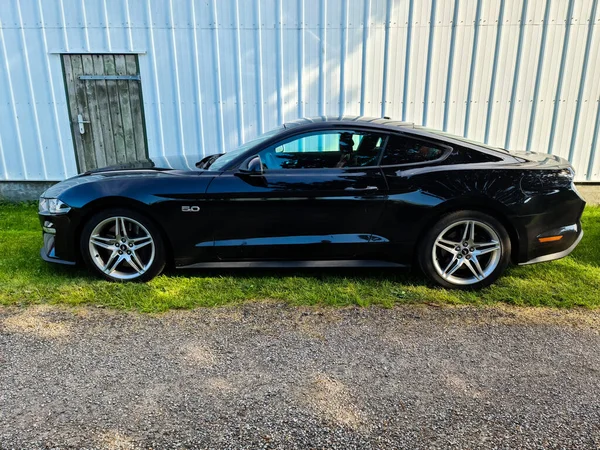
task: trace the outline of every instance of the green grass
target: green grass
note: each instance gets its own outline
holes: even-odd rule
[[[381,305],[387,307],[403,303],[433,302],[442,304],[467,304],[484,305],[498,303],[528,306],[574,307],[596,308],[600,306],[600,207],[587,207],[583,219],[585,237],[572,255],[559,261],[523,267],[511,267],[495,285],[477,292],[450,291],[433,287],[419,274],[386,269],[358,270],[339,269],[314,271],[308,270],[265,271],[235,270],[213,271],[172,271],[160,276],[146,284],[125,283],[119,284],[100,280],[81,268],[67,267],[45,263],[40,259],[41,233],[35,205],[0,204],[0,305],[23,305],[44,303],[73,305],[92,304],[116,308],[155,312],[177,309],[232,304],[248,301],[277,300],[293,305]]]

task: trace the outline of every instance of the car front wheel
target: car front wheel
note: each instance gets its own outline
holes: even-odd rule
[[[102,212],[92,217],[85,225],[81,236],[81,252],[88,267],[105,278],[112,281],[146,281],[158,275],[163,269],[165,265],[165,251],[160,233],[150,220],[143,216],[134,212],[122,209],[110,209]]]
[[[505,227],[495,218],[483,213],[475,211],[460,211],[443,216],[425,236],[421,244],[418,257],[420,265],[425,274],[435,282],[443,287],[463,289],[475,289],[487,286],[494,282],[505,270],[509,262],[511,250],[511,242]]]

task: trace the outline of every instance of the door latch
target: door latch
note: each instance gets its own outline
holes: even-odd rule
[[[78,114],[77,119],[80,134],[82,134],[82,136],[85,132],[84,124],[89,123],[91,122],[87,121],[84,121],[83,118],[82,114]]]

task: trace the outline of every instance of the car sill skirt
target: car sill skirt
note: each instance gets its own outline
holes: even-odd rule
[[[404,268],[410,266],[402,264],[387,261],[377,260],[306,260],[292,261],[284,260],[273,260],[271,261],[230,261],[204,262],[176,267],[179,269],[216,268],[326,268],[359,267],[363,268],[374,267],[389,267]]]

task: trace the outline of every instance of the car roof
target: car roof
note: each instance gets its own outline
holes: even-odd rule
[[[355,125],[392,128],[402,127],[405,128],[415,128],[415,124],[411,122],[406,122],[394,120],[388,117],[379,118],[363,116],[351,116],[347,115],[339,116],[322,116],[301,118],[287,122],[283,124],[284,128],[289,129],[297,127],[318,124],[341,125]]]
[[[458,136],[454,136],[445,132],[436,131],[411,122],[407,122],[395,120],[388,117],[383,117],[377,118],[373,117],[344,115],[340,116],[324,116],[309,117],[301,118],[284,123],[283,128],[289,130],[296,129],[304,131],[313,128],[325,128],[329,126],[339,127],[355,125],[369,128],[390,131],[405,132],[416,137],[429,139],[444,143],[448,145],[457,145],[501,157],[503,159],[512,158],[506,150],[489,146],[485,144],[466,140]]]

